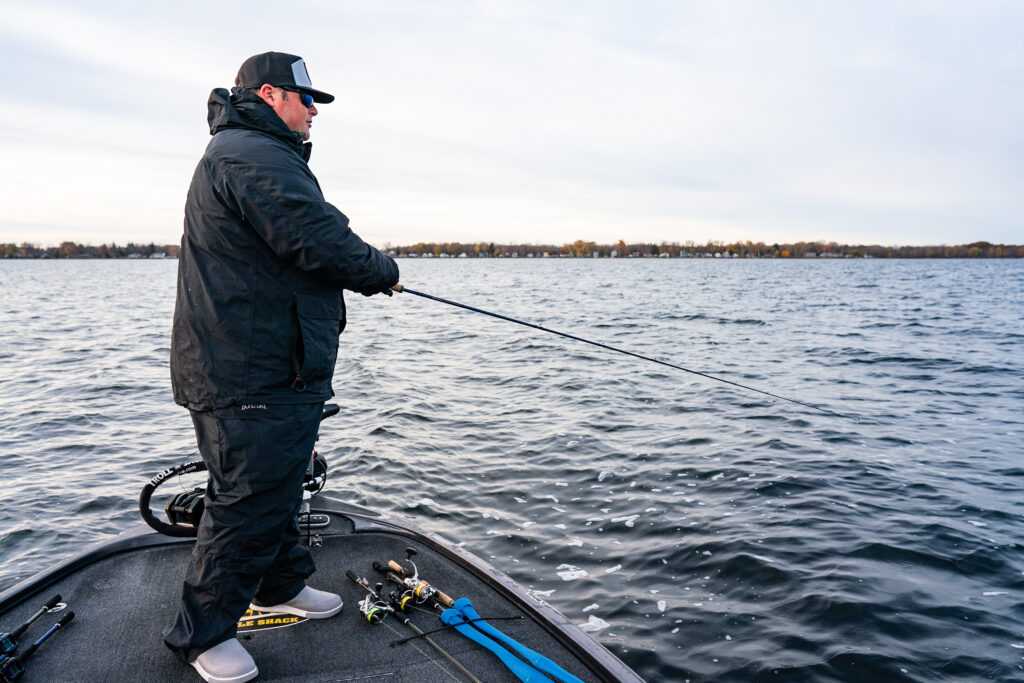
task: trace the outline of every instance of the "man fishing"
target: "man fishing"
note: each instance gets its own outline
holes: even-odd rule
[[[344,288],[369,296],[386,291],[400,279],[396,263],[351,232],[348,218],[326,200],[308,165],[310,127],[320,104],[331,103],[334,96],[313,88],[303,59],[297,56],[272,51],[248,58],[240,67],[233,90],[213,89],[207,105],[212,138],[195,171],[186,201],[171,349],[171,376],[175,402],[190,409],[199,450],[210,472],[198,537],[184,581],[180,608],[172,625],[163,633],[166,645],[210,682],[247,681],[258,675],[256,663],[236,638],[236,624],[247,608],[319,618],[334,616],[343,606],[340,596],[305,586],[315,567],[309,551],[300,543],[296,515],[301,502],[301,484],[310,460],[325,400],[334,395],[331,387],[340,333],[345,325]]]

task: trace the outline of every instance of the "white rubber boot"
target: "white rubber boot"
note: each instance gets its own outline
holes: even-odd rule
[[[240,683],[254,679],[258,674],[258,670],[253,659],[237,639],[230,639],[219,644],[199,655],[192,665],[199,673],[203,679],[209,683]]]
[[[251,609],[262,612],[270,612],[285,613],[313,619],[324,619],[335,615],[342,609],[343,602],[339,595],[314,589],[306,585],[298,595],[285,603],[271,606],[262,606],[254,603],[250,604]]]

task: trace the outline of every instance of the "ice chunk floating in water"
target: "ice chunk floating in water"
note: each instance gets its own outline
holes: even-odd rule
[[[558,567],[558,576],[564,581],[569,581],[581,578],[587,576],[588,572],[572,565],[563,564]]]
[[[607,628],[611,624],[595,616],[591,615],[586,623],[579,624],[580,629],[588,633],[593,633]]]

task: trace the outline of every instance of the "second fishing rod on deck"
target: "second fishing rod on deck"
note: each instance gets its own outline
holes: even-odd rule
[[[747,390],[812,409],[820,412],[847,419],[856,419],[856,418],[808,403],[695,370],[665,361],[549,328],[471,306],[418,291],[397,284],[390,288],[395,292],[407,293],[449,305],[528,327],[637,358]]]

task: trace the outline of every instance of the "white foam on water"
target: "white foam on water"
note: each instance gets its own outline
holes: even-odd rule
[[[613,573],[621,569],[623,565],[616,565],[612,567],[605,570],[605,573]]]
[[[640,514],[614,518],[610,519],[612,523],[620,522],[624,522],[626,526],[631,528],[635,526],[635,521],[639,518]]]
[[[582,611],[585,613],[593,610],[599,608],[599,604],[595,603],[593,603],[583,608]]]
[[[601,471],[598,476],[598,480],[599,482],[603,481],[608,478],[614,476],[613,472],[607,471]]]
[[[657,605],[660,612],[664,613],[667,607],[667,601],[663,600],[659,601],[658,601]]]
[[[1006,592],[998,591],[986,591],[988,592],[983,592],[982,596],[997,596],[1004,595],[1008,594]]]
[[[581,547],[583,544],[583,540],[576,537],[574,537],[568,540],[567,545],[571,547]]]
[[[610,624],[602,619],[591,615],[586,623],[578,624],[579,628],[585,632],[592,633],[602,630],[610,626]]]
[[[973,520],[968,520],[968,523],[978,527],[985,527],[988,525],[985,523]]]
[[[518,503],[522,504],[527,502],[526,500],[518,497],[514,497],[514,500]]]
[[[567,528],[565,524],[561,523],[553,525],[555,526],[555,527],[563,530]]]

